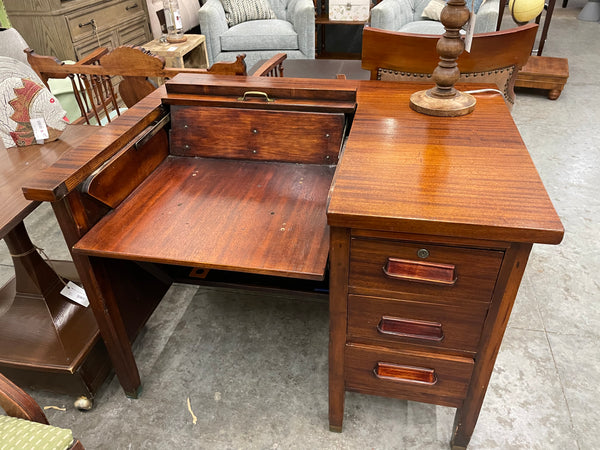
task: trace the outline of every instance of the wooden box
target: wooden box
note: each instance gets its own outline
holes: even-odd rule
[[[369,4],[369,0],[330,0],[329,5],[329,20],[334,21],[350,21],[363,22],[368,20],[370,11]]]

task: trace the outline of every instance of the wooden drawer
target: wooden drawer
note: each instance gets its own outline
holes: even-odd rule
[[[378,347],[373,347],[357,344],[346,344],[345,353],[345,379],[346,389],[368,394],[385,396],[455,407],[459,407],[466,395],[474,364],[472,358],[467,358],[406,351],[394,351]]]
[[[376,239],[352,238],[351,243],[349,284],[351,292],[373,294],[388,297],[398,297],[399,293],[403,299],[406,294],[427,297],[429,301],[444,303],[476,302],[489,302],[494,288],[504,252],[496,250],[489,250]]]
[[[450,349],[473,353],[477,351],[483,325],[487,312],[487,305],[483,303],[472,303],[468,306],[458,307],[395,299],[388,299],[353,295],[349,295],[348,304],[348,334],[350,339],[397,348],[404,344],[408,343],[444,349]]]
[[[71,36],[72,42],[94,35],[94,27],[90,24],[93,19],[97,32],[100,33],[105,30],[113,28],[120,23],[133,19],[137,16],[144,16],[144,10],[140,0],[130,0],[91,10],[87,9],[83,12],[80,11],[66,16],[67,23]]]

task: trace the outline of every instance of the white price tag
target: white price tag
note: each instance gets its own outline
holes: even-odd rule
[[[30,121],[34,134],[35,138],[38,143],[42,143],[44,139],[48,139],[49,135],[45,122],[43,118],[32,118]]]
[[[84,289],[79,286],[71,281],[69,281],[67,285],[61,290],[61,294],[73,301],[85,307],[89,306],[89,301],[86,294]]]
[[[470,53],[472,42],[473,37],[476,18],[476,14],[472,13],[471,11],[470,16],[467,32],[465,39],[465,51],[469,53]]]
[[[172,52],[177,50],[179,48],[176,46],[171,46],[173,47],[169,47],[167,50],[168,52]]]

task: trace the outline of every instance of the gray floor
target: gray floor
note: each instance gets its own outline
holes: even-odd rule
[[[329,433],[327,419],[327,305],[305,299],[265,297],[241,292],[174,286],[136,343],[135,349],[145,389],[140,399],[126,399],[113,376],[98,393],[93,411],[83,413],[73,409],[71,397],[39,392],[32,393],[41,405],[65,406],[67,411],[47,410],[49,420],[56,425],[71,428],[88,449],[225,448],[275,449],[280,448],[323,449],[448,449],[454,409],[348,393],[343,434]],[[567,231],[560,246],[535,246],[515,306],[470,448],[475,449],[590,449],[600,448],[600,426],[597,416],[600,405],[597,375],[600,369],[600,289],[598,274],[600,267],[600,125],[599,49],[600,23],[576,21],[584,0],[570,0],[567,9],[556,9],[544,55],[569,57],[570,79],[560,99],[552,102],[539,92],[520,93],[513,115]],[[49,208],[41,207],[26,222],[34,241],[52,257],[59,258],[68,254]],[[4,243],[0,249],[0,282],[6,281],[13,273]],[[188,397],[198,421],[194,425],[186,403]]]

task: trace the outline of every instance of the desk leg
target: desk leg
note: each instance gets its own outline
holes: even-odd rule
[[[106,346],[116,374],[127,396],[131,398],[137,398],[141,390],[141,382],[138,369],[134,357],[130,341],[114,291],[111,286],[105,260],[98,258],[92,258],[74,253],[73,258],[78,268],[101,334]]]
[[[513,244],[506,252],[488,315],[483,330],[482,337],[472,378],[468,389],[467,396],[462,405],[457,410],[455,417],[451,446],[453,450],[465,449],[469,443],[476,424],[499,349],[528,259],[532,244]]]
[[[344,354],[346,338],[347,305],[348,283],[349,253],[350,234],[348,229],[332,228],[330,242],[330,288],[329,311],[330,317],[329,322],[330,330],[329,353],[329,426],[331,431],[341,432],[343,423],[345,394],[344,367]]]

